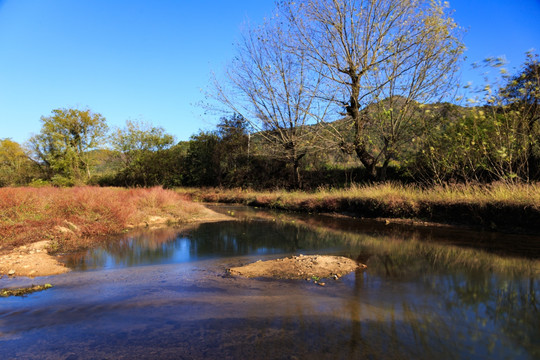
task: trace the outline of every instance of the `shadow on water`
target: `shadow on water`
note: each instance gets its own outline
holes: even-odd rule
[[[534,250],[519,257],[515,249],[502,256],[505,235],[478,233],[452,229],[415,229],[316,216],[301,216],[234,207],[219,207],[220,211],[234,214],[238,221],[132,233],[108,243],[104,247],[70,257],[66,261],[76,272],[52,278],[55,287],[47,292],[32,295],[24,299],[0,299],[0,348],[6,358],[75,359],[106,358],[268,358],[273,359],[304,358],[433,359],[492,358],[540,359],[540,267]],[[347,275],[338,281],[328,281],[324,288],[304,281],[285,281],[235,278],[223,276],[226,268],[257,260],[275,258],[299,253],[341,254],[367,263],[369,269]],[[534,238],[515,237],[510,241],[521,249],[534,248]],[[489,242],[492,246],[483,250],[476,240]],[[0,287],[9,280],[0,279]]]

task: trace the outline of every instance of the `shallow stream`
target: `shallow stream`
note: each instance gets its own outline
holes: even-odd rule
[[[0,359],[339,359],[540,359],[540,237],[472,232],[449,227],[416,227],[325,216],[287,214],[233,206],[215,206],[218,211],[232,215],[237,221],[202,224],[188,227],[138,231],[113,239],[102,247],[84,253],[67,256],[63,261],[75,271],[55,277],[0,279],[0,288],[52,283],[54,288],[24,297],[0,298]],[[259,260],[273,259],[297,254],[333,254],[347,256],[367,264],[368,268],[325,283],[324,287],[302,280],[243,279],[228,276],[225,269]]]

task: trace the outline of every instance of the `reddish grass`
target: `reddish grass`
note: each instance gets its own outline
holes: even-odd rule
[[[140,224],[149,216],[160,216],[178,221],[185,221],[200,211],[202,206],[189,202],[185,196],[162,188],[140,189],[102,188],[92,187],[58,188],[46,187],[42,188],[0,188],[0,249],[7,249],[42,240],[52,240],[56,250],[67,251],[89,246],[103,236],[121,232],[130,225]]]

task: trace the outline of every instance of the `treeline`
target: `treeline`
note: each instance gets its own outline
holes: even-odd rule
[[[413,1],[381,0],[312,0],[293,2],[277,2],[275,14],[258,27],[247,27],[236,49],[236,55],[222,78],[216,78],[208,94],[210,109],[223,110],[229,115],[221,118],[215,130],[194,134],[189,141],[178,142],[161,127],[129,120],[124,127],[110,131],[103,116],[90,110],[55,109],[49,117],[42,117],[42,130],[23,146],[4,138],[0,144],[0,185],[12,185],[50,183],[61,186],[88,184],[127,186],[207,186],[310,189],[320,186],[343,186],[353,182],[396,181],[429,184],[459,182],[526,182],[540,180],[540,65],[536,54],[528,53],[524,65],[514,74],[508,73],[500,59],[487,59],[485,64],[498,74],[486,82],[468,101],[467,107],[456,105],[455,95],[461,88],[456,76],[463,57],[462,31],[452,18],[447,2],[424,0]]]
[[[334,144],[330,131],[347,129],[351,122],[345,117],[330,124],[307,125],[297,128],[298,134],[310,138],[311,146],[299,160],[298,167],[277,151],[268,134],[254,131],[246,119],[237,114],[221,118],[215,130],[195,134],[187,141],[175,142],[174,137],[163,129],[143,122],[127,121],[125,127],[109,130],[105,117],[89,110],[57,109],[48,117],[42,117],[42,130],[22,146],[8,139],[0,140],[0,186],[52,184],[58,186],[85,184],[109,186],[211,186],[265,188],[297,188],[311,189],[320,186],[339,187],[374,180],[353,151]],[[430,104],[415,104],[416,126],[422,128],[384,170],[382,166],[377,167],[377,178],[405,182],[429,183],[510,181],[540,181],[540,135],[539,110],[540,65],[536,56],[529,55],[528,60],[516,75],[507,75],[505,83],[486,98],[483,105],[464,107],[448,103]],[[364,110],[374,119],[381,115],[372,107]],[[370,145],[375,149],[382,144],[373,141]]]

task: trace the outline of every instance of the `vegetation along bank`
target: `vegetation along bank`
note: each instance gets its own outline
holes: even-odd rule
[[[191,196],[195,200],[209,202],[234,203],[299,212],[338,213],[367,218],[408,219],[474,227],[479,229],[540,234],[540,186],[536,184],[509,185],[500,183],[488,185],[464,186],[459,185],[424,188],[410,185],[387,184],[374,185],[359,185],[344,189],[320,189],[313,192],[291,191],[259,191],[235,189],[210,188],[206,189],[192,188],[180,188],[176,190],[179,194]]]
[[[9,188],[0,188],[0,274],[34,276],[55,274],[67,271],[50,255],[60,253],[80,250],[94,246],[111,235],[120,233],[134,227],[181,223],[197,221],[223,220],[228,217],[217,214],[201,205],[193,203],[178,193],[160,188],[140,189],[107,188],[89,187],[59,188],[50,187],[36,188]]]

